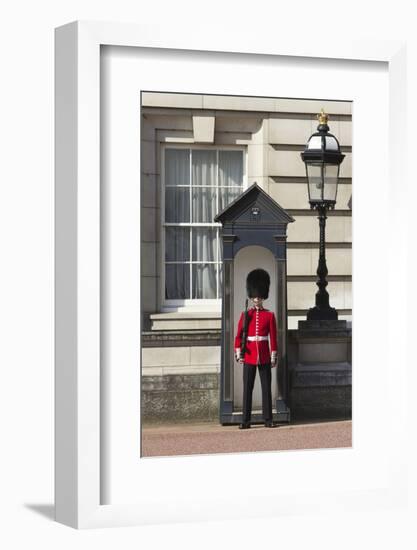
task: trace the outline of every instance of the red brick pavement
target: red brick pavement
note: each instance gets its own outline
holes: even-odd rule
[[[310,424],[286,425],[275,428],[266,428],[262,425],[252,427],[248,430],[239,430],[237,426],[222,426],[210,423],[181,425],[144,427],[142,431],[142,453],[143,457],[243,452],[328,448],[352,447],[352,421],[335,421]]]

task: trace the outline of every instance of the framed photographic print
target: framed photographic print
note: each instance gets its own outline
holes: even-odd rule
[[[402,407],[393,408],[383,430],[377,414],[390,403],[392,382],[404,381],[406,362],[392,342],[403,341],[405,317],[386,314],[394,308],[395,276],[388,259],[395,249],[395,236],[387,228],[387,217],[394,218],[399,231],[405,226],[393,205],[404,184],[401,151],[391,145],[403,121],[404,45],[385,42],[337,44],[330,57],[321,43],[281,44],[265,36],[249,46],[242,36],[178,38],[168,31],[162,39],[140,26],[76,22],[56,30],[56,520],[75,527],[90,527],[303,513],[315,503],[316,510],[353,508],[402,503],[406,480],[397,472],[404,440]],[[381,323],[369,321],[370,311],[374,320],[386,318],[387,347],[373,345],[381,338]],[[243,483],[250,468],[257,471],[257,485]],[[262,509],[247,506],[254,499],[262,499]]]

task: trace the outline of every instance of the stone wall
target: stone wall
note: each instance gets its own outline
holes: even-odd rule
[[[142,419],[145,424],[156,423],[194,422],[217,421],[219,417],[219,373],[202,373],[200,374],[170,374],[162,376],[142,376]]]
[[[290,407],[292,420],[350,419],[352,414],[352,362],[351,355],[352,335],[350,326],[344,321],[321,321],[315,322],[303,321],[298,330],[290,330],[288,334],[288,356],[290,379]]]
[[[336,386],[296,387],[292,388],[290,401],[291,417],[291,421],[306,421],[347,420],[352,418],[352,389],[351,385]]]
[[[212,343],[219,344],[220,336],[220,330],[208,332],[204,331],[196,331],[188,335],[185,330],[181,334],[145,333],[142,337],[142,342],[146,347],[142,348],[141,404],[142,412],[142,419],[146,424],[153,423],[162,423],[216,421],[219,417],[219,396],[220,350],[219,345],[204,345]]]

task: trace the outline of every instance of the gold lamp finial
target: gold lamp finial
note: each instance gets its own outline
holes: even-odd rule
[[[320,125],[325,124],[326,126],[329,118],[329,115],[325,113],[323,108],[322,107],[320,114],[317,115],[317,119],[318,119]]]

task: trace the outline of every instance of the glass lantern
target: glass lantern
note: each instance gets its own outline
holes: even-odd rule
[[[304,151],[301,155],[302,159],[305,164],[308,183],[309,200],[311,208],[317,208],[321,206],[331,209],[335,207],[340,165],[345,156],[341,153],[339,143],[335,136],[329,133],[329,126],[327,125],[328,115],[323,111],[318,115],[319,125],[316,132],[310,138]]]

